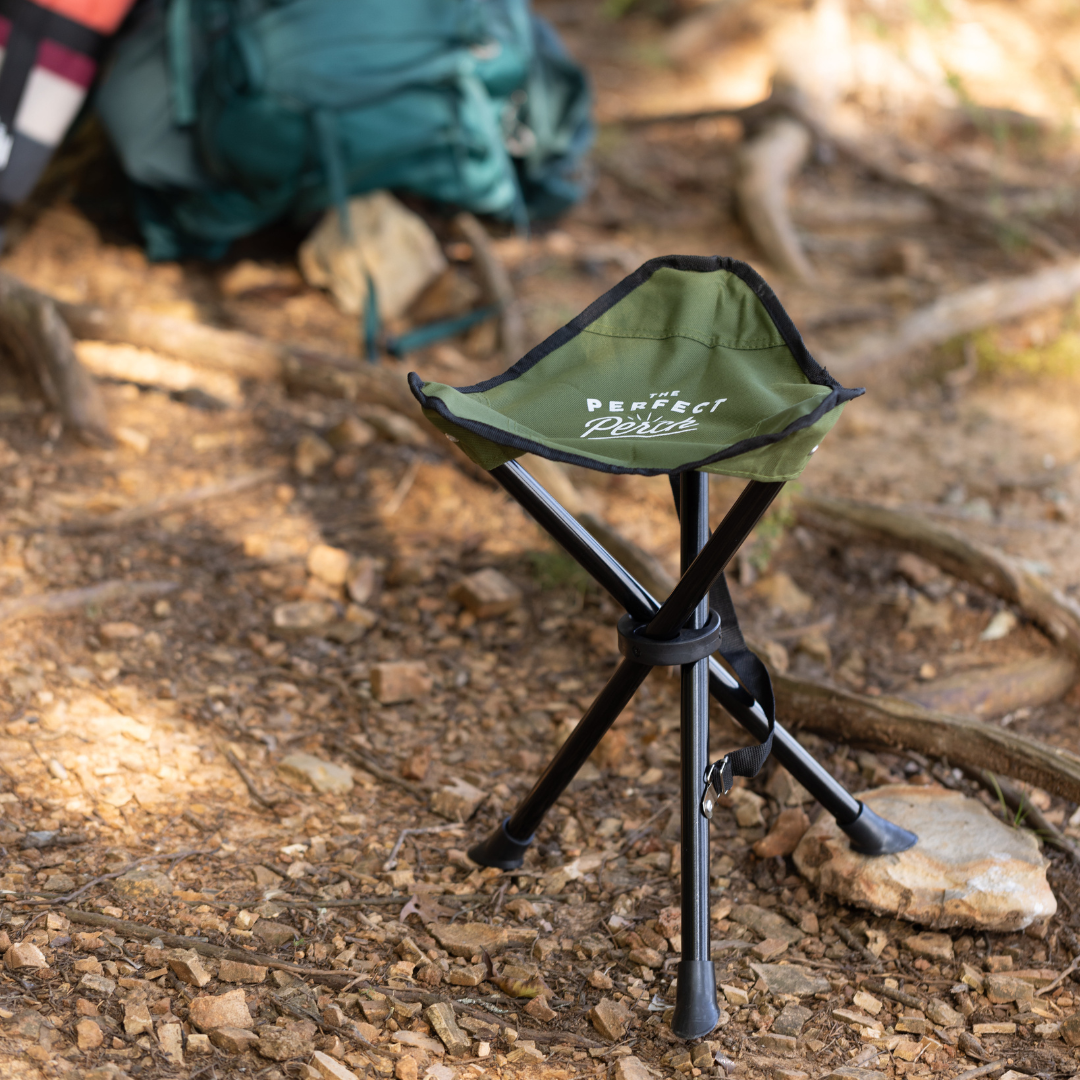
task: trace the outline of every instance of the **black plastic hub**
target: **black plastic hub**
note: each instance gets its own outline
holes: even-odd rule
[[[675,638],[661,640],[647,637],[643,634],[647,624],[635,619],[629,614],[623,616],[618,623],[619,649],[622,655],[638,663],[656,666],[675,666],[694,663],[710,656],[719,648],[720,628],[720,615],[711,610],[704,626],[699,629],[683,628]]]

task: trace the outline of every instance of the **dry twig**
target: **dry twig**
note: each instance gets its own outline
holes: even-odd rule
[[[0,623],[24,618],[41,617],[67,613],[93,606],[99,606],[115,600],[136,600],[162,596],[174,591],[178,586],[176,582],[160,581],[131,581],[118,579],[104,582],[91,586],[31,595],[0,602]]]

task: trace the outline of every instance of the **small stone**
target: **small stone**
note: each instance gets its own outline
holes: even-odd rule
[[[777,938],[794,945],[804,937],[803,931],[778,914],[753,904],[739,904],[732,907],[728,916],[730,920],[753,930],[763,938]]]
[[[284,1027],[262,1027],[255,1048],[260,1055],[271,1060],[286,1061],[300,1057],[305,1057],[310,1053],[316,1030],[315,1024],[304,1021],[291,1023]]]
[[[261,918],[253,930],[253,934],[267,945],[275,949],[292,942],[298,935],[296,929],[286,924],[269,919]]]
[[[751,968],[761,977],[765,979],[769,992],[773,994],[789,994],[800,996],[829,992],[830,988],[828,981],[795,964],[779,964],[751,963]]]
[[[326,432],[326,440],[335,450],[358,449],[367,446],[375,440],[377,436],[375,429],[365,421],[355,416],[349,416]]]
[[[820,630],[811,630],[799,636],[795,645],[795,649],[817,662],[828,668],[832,666],[832,657],[831,648],[825,634]]]
[[[93,1019],[85,1018],[77,1022],[76,1027],[78,1049],[85,1051],[96,1049],[102,1045],[104,1040],[104,1035],[98,1024]]]
[[[417,1080],[418,1076],[418,1066],[415,1058],[407,1054],[400,1057],[395,1065],[394,1073],[396,1080]]]
[[[452,1005],[448,1002],[439,1002],[424,1009],[424,1017],[451,1055],[460,1055],[467,1054],[471,1048],[471,1041],[466,1033],[460,1028],[456,1022]]]
[[[923,1051],[922,1043],[911,1040],[901,1040],[893,1049],[893,1056],[901,1060],[910,1062],[914,1061],[920,1056]]]
[[[749,1003],[749,997],[748,993],[745,989],[722,983],[720,988],[724,995],[727,1002],[736,1007],[746,1007]]]
[[[545,1055],[538,1049],[532,1040],[518,1040],[514,1045],[514,1049],[507,1054],[507,1062],[513,1064],[536,1064],[545,1061]]]
[[[283,773],[309,783],[319,794],[344,795],[351,791],[354,785],[352,774],[347,767],[326,761],[314,755],[305,753],[293,753],[282,759],[278,767]]]
[[[884,1028],[881,1022],[861,1012],[842,1008],[832,1009],[832,1018],[838,1020],[860,1032],[873,1031],[880,1031]]]
[[[296,445],[293,462],[296,472],[305,479],[312,477],[318,469],[331,463],[335,456],[334,450],[331,445],[319,436],[310,432],[302,434]]]
[[[258,1041],[259,1037],[252,1030],[229,1027],[223,1027],[210,1032],[209,1037],[214,1046],[228,1053],[239,1053],[247,1051]]]
[[[160,1049],[170,1064],[180,1066],[184,1065],[182,1033],[182,1029],[180,1023],[166,1023],[159,1025],[157,1033]]]
[[[895,1027],[896,1033],[909,1034],[916,1034],[922,1036],[929,1036],[933,1034],[934,1026],[932,1022],[924,1018],[914,1017],[901,1017],[896,1022]]]
[[[445,1048],[439,1040],[422,1033],[409,1030],[400,1030],[394,1033],[394,1039],[404,1045],[410,1046],[440,1057],[444,1054]],[[464,1024],[458,1025],[464,1027]]]
[[[333,602],[321,600],[299,600],[279,604],[274,607],[272,614],[272,622],[275,627],[285,630],[317,630],[338,622],[338,608]]]
[[[645,947],[639,947],[630,950],[627,959],[633,964],[638,964],[654,970],[661,968],[665,958],[658,950]]]
[[[964,1026],[965,1022],[965,1016],[939,999],[932,999],[927,1002],[925,1009],[927,1016],[937,1025],[948,1028]]]
[[[922,933],[907,937],[902,944],[915,955],[934,960],[950,961],[954,959],[953,943],[949,935],[941,933]]]
[[[813,599],[796,585],[792,578],[786,572],[778,572],[761,578],[753,587],[753,593],[764,600],[774,609],[788,616],[806,615],[813,609]]]
[[[254,1024],[246,1002],[245,993],[241,988],[221,994],[215,995],[198,995],[189,1004],[189,1019],[196,1027],[205,1032],[215,1029],[226,1027],[245,1029]]]
[[[986,971],[995,973],[1007,972],[1013,970],[1013,957],[1007,954],[1002,955],[992,955],[985,958],[984,965]]]
[[[771,1030],[776,1034],[780,1035],[797,1037],[801,1032],[803,1027],[813,1016],[812,1010],[795,1003],[788,1003],[774,1020]]]
[[[557,1018],[557,1013],[548,1005],[544,996],[538,996],[529,1000],[524,1007],[523,1011],[537,1020],[546,1023],[548,1023]]]
[[[652,1074],[645,1064],[635,1056],[631,1055],[616,1059],[612,1072],[612,1080],[653,1080]],[[709,1063],[711,1067],[711,1058]]]
[[[883,1003],[872,995],[861,990],[856,992],[852,999],[854,1005],[868,1013],[872,1016],[877,1016],[883,1008]]]
[[[351,558],[347,551],[324,544],[318,544],[313,547],[308,554],[306,562],[308,573],[326,584],[335,587],[344,586],[347,581]]]
[[[935,630],[946,634],[951,626],[953,607],[949,600],[933,601],[917,591],[913,597],[907,616],[906,629],[910,631],[927,630]]]
[[[597,989],[604,990],[609,990],[613,988],[613,981],[609,976],[599,969],[595,969],[589,973],[587,980],[589,985]]]
[[[988,1023],[980,1023],[974,1024],[972,1029],[975,1036],[994,1035],[1011,1035],[1016,1033],[1016,1024],[1012,1022],[992,1022]]]
[[[115,992],[117,985],[116,981],[110,978],[90,973],[83,974],[77,985],[81,989],[108,996]]]
[[[209,1038],[206,1034],[197,1033],[193,1033],[187,1036],[187,1052],[194,1054],[209,1054],[214,1051]]]
[[[788,947],[788,942],[777,938],[767,938],[752,947],[751,953],[758,959],[766,962],[780,955],[786,951]]]
[[[124,1030],[126,1034],[133,1037],[143,1034],[149,1034],[153,1032],[153,1021],[146,1004],[126,1004],[124,1012]]]
[[[343,1064],[322,1051],[315,1051],[310,1062],[319,1076],[326,1080],[358,1080],[357,1075]]]
[[[76,1001],[76,1014],[80,1016],[96,1016],[100,1015],[99,1009],[95,1003],[84,998],[79,997]]]
[[[796,1038],[768,1032],[758,1036],[758,1043],[763,1049],[779,1053],[794,1053],[796,1049]]]
[[[418,661],[376,663],[370,667],[370,677],[372,694],[382,704],[388,705],[404,703],[425,697],[432,691],[432,678],[425,663]]]
[[[401,445],[424,446],[428,444],[428,438],[425,430],[407,416],[387,408],[373,405],[363,408],[363,419],[368,422],[383,439]]]
[[[374,594],[378,583],[378,563],[372,557],[360,557],[352,563],[346,583],[346,588],[350,599],[360,606],[366,604]]]
[[[1011,829],[980,802],[959,793],[936,787],[888,784],[857,796],[879,815],[918,834],[919,842],[913,848],[883,860],[856,854],[834,820],[825,814],[808,830],[793,856],[796,866],[810,883],[846,903],[903,918],[931,928],[969,926],[996,931],[1016,931],[1054,914],[1058,906],[1046,878],[1046,863],[1033,836],[1025,830]]]
[[[800,806],[783,810],[777,817],[767,835],[753,845],[754,852],[760,858],[771,858],[790,855],[795,849],[810,825],[809,817]]]
[[[282,876],[265,866],[258,864],[251,868],[252,876],[256,885],[260,887],[273,887],[279,885],[283,880]]]
[[[1077,1011],[1062,1022],[1060,1028],[1060,1034],[1065,1043],[1070,1046],[1080,1046],[1080,1011]]]
[[[521,604],[522,593],[518,586],[495,568],[485,568],[462,579],[450,592],[450,596],[479,619],[484,619],[506,614]]]
[[[231,983],[257,984],[265,981],[268,969],[263,966],[243,963],[231,960],[223,960],[219,962],[218,976],[219,980]]]
[[[432,794],[430,803],[432,811],[449,820],[463,822],[471,818],[486,797],[486,793],[473,785],[458,777],[447,778],[443,785]]]
[[[797,807],[812,800],[812,795],[782,766],[777,765],[765,786],[765,790],[781,807]]]
[[[469,958],[480,955],[486,950],[490,955],[502,951],[510,941],[506,928],[476,922],[469,923],[433,924],[427,928],[439,945],[453,956]]]
[[[756,793],[746,788],[736,787],[730,794],[737,825],[742,828],[755,828],[764,826],[763,809],[766,801]]]
[[[173,882],[164,874],[158,871],[143,869],[134,869],[117,878],[113,883],[113,890],[126,900],[138,903],[147,900],[171,895],[174,888]]]
[[[612,1042],[620,1040],[625,1034],[631,1015],[626,1006],[609,998],[602,998],[600,1002],[589,1011],[588,1017],[599,1034],[604,1038]]]
[[[22,942],[13,945],[6,951],[4,959],[9,970],[17,970],[26,968],[33,969],[48,968],[48,962],[38,946],[30,942]]]
[[[167,966],[180,981],[197,988],[201,988],[211,981],[211,976],[205,969],[198,955],[192,949],[181,953],[175,954],[168,959]]]
[[[450,984],[470,987],[479,985],[486,979],[486,968],[482,965],[468,965],[464,967],[451,967],[446,979]]]
[[[1029,983],[1012,975],[1004,974],[988,974],[985,980],[985,993],[988,1000],[993,1004],[1005,1004],[1010,1002],[1029,1003],[1034,999],[1034,987]]]
[[[840,1066],[822,1077],[821,1080],[886,1080],[889,1074],[880,1071],[850,1066]]]
[[[137,639],[143,635],[143,629],[135,623],[124,621],[102,623],[98,628],[98,634],[104,642],[112,643]]]
[[[771,1080],[810,1080],[810,1074],[802,1071],[775,1065],[771,1073]]]

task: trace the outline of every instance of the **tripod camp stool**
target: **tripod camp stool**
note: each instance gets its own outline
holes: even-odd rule
[[[842,388],[812,357],[771,289],[749,266],[728,258],[671,256],[650,260],[501,375],[470,387],[454,388],[409,375],[410,386],[429,420],[494,477],[627,611],[617,625],[621,663],[519,806],[492,835],[469,850],[476,863],[509,870],[519,867],[541,821],[655,666],[681,666],[681,886],[682,942],[672,1032],[685,1039],[702,1037],[714,1029],[719,1016],[709,938],[709,822],[718,796],[729,792],[735,775],[756,776],[771,752],[835,817],[856,851],[870,855],[899,852],[915,844],[916,836],[882,819],[848,793],[776,721],[768,671],[742,640],[723,570],[787,481],[798,477],[846,402],[864,392]],[[668,598],[660,604],[514,459],[526,452],[604,472],[670,476],[680,523],[681,578]],[[759,743],[708,761],[708,700],[710,693]],[[713,472],[749,481],[713,535],[708,528],[708,475]]]

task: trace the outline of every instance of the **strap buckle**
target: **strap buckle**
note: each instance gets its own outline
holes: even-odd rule
[[[728,795],[733,785],[734,774],[729,755],[725,755],[723,759],[708,766],[704,774],[705,791],[701,800],[700,809],[705,818],[711,821],[717,800],[720,795]]]

